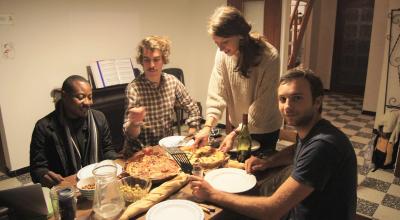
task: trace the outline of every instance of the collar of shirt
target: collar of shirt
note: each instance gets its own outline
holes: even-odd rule
[[[144,73],[143,75],[144,81],[148,84],[149,84],[151,88],[157,89],[164,85],[165,81],[165,73],[161,73],[160,79],[160,83],[158,84],[154,82],[151,81],[144,76]]]

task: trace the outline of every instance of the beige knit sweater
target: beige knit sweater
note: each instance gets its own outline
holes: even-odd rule
[[[266,42],[267,46],[259,65],[249,69],[250,77],[248,78],[242,77],[238,72],[234,70],[237,62],[237,56],[228,56],[223,52],[217,50],[215,58],[215,62],[209,83],[208,94],[206,103],[207,107],[206,113],[207,117],[213,117],[219,120],[226,107],[228,108],[230,122],[236,127],[240,125],[243,113],[248,113],[248,120],[250,132],[255,134],[268,133],[279,129],[282,123],[282,119],[280,115],[278,107],[277,90],[279,78],[279,56],[276,49],[271,45]]]

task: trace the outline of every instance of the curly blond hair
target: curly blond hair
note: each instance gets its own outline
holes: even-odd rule
[[[143,58],[143,53],[144,49],[147,49],[153,51],[157,49],[162,53],[163,64],[164,63],[165,64],[169,63],[170,48],[171,42],[167,37],[153,35],[153,36],[146,37],[146,38],[142,40],[138,46],[137,55],[136,60],[138,64],[142,64]]]

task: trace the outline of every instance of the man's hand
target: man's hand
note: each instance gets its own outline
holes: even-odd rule
[[[253,172],[258,171],[265,170],[267,167],[267,161],[263,159],[258,158],[253,156],[250,157],[250,158],[245,161],[245,166],[246,172],[251,173],[255,173]]]
[[[142,123],[145,117],[146,113],[145,108],[143,107],[135,107],[128,110],[128,120],[134,125]]]
[[[60,175],[51,171],[47,171],[49,172],[43,176],[40,181],[41,185],[50,188],[54,186],[54,185],[58,185],[60,183],[65,179]]]
[[[236,137],[234,132],[232,132],[228,134],[224,139],[220,145],[219,150],[223,152],[227,152],[231,150],[233,147],[233,145],[235,138]]]
[[[208,200],[210,200],[212,194],[216,192],[217,192],[209,183],[202,178],[197,176],[193,176],[193,175],[189,177],[190,184],[191,190],[192,188],[192,193],[195,197],[196,198],[203,201]]]
[[[204,146],[208,143],[208,139],[210,132],[210,128],[208,127],[203,127],[195,136],[195,141],[193,145],[191,146],[197,147]]]

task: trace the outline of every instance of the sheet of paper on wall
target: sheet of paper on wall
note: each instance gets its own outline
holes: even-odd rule
[[[117,59],[101,60],[94,62],[90,65],[94,82],[96,88],[101,88],[105,87],[119,84],[130,83],[135,77],[132,63],[130,58],[126,58],[122,59]]]

